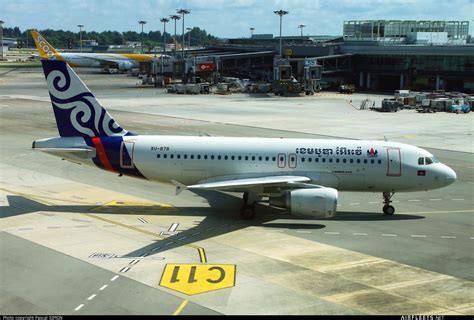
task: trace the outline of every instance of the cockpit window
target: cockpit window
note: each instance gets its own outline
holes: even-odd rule
[[[429,157],[425,157],[426,166],[427,165],[429,165],[433,163],[433,160],[430,158]]]
[[[440,162],[436,157],[432,157],[431,160],[435,163],[440,163]]]
[[[426,158],[420,157],[418,160],[418,164],[420,165],[424,165],[424,159]]]

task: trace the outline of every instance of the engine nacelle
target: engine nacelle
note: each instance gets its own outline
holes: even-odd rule
[[[131,70],[133,67],[133,63],[129,61],[122,61],[118,63],[118,68],[120,71],[124,71]]]
[[[299,216],[314,218],[330,218],[335,216],[337,207],[338,193],[336,189],[324,187],[326,188],[321,188],[301,189],[289,191],[285,196],[278,198],[270,198],[270,204],[280,207],[285,207],[290,210],[291,214]]]

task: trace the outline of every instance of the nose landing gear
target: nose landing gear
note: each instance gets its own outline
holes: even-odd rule
[[[246,192],[243,194],[242,205],[240,211],[241,218],[244,220],[252,220],[255,216],[256,215],[255,206],[256,201],[251,200],[249,205],[249,194],[250,193]],[[254,195],[252,198],[256,198]]]
[[[386,215],[390,216],[394,214],[395,212],[395,208],[389,204],[392,202],[391,199],[395,193],[396,192],[384,192],[383,195],[384,200],[383,202],[384,204],[383,209],[383,213]]]

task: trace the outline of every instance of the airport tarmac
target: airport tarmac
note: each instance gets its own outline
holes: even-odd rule
[[[472,114],[420,114],[409,110],[390,115],[356,109],[367,95],[346,96],[335,93],[322,93],[311,97],[287,98],[238,94],[229,96],[188,96],[168,95],[159,90],[137,86],[139,80],[121,75],[102,75],[86,70],[78,73],[120,124],[131,131],[147,134],[328,138],[332,137],[389,139],[425,147],[457,172],[458,180],[449,187],[435,191],[394,195],[396,214],[391,218],[381,214],[382,198],[380,194],[340,192],[338,216],[329,220],[304,220],[290,216],[283,210],[260,206],[255,221],[241,221],[238,212],[241,195],[212,192],[196,194],[186,191],[175,197],[173,186],[123,177],[65,161],[31,150],[32,140],[58,135],[41,69],[22,69],[0,75],[0,177],[1,294],[0,311],[4,314],[412,314],[474,314],[474,199],[474,170]],[[220,273],[213,266],[226,270],[225,282],[213,284]],[[370,99],[379,103],[383,96],[371,95]]]

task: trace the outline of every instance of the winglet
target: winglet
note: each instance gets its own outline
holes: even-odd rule
[[[46,41],[41,34],[34,30],[32,30],[31,33],[32,37],[34,40],[37,49],[42,59],[55,59],[57,53],[58,53],[53,46]]]
[[[177,181],[173,180],[171,180],[172,184],[174,184],[176,187],[176,195],[179,195],[183,190],[187,189],[187,186]]]

